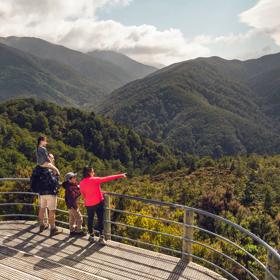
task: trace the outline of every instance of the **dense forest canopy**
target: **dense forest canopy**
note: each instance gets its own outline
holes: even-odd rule
[[[181,204],[203,209],[226,218],[248,229],[276,248],[280,245],[280,157],[254,155],[214,158],[208,157],[197,158],[177,152],[140,135],[133,130],[116,124],[111,120],[73,108],[63,108],[48,102],[31,99],[23,99],[1,103],[0,108],[0,177],[29,177],[35,164],[36,137],[42,133],[50,137],[49,151],[56,156],[57,164],[63,175],[70,170],[78,171],[80,176],[82,167],[89,164],[94,166],[98,174],[108,174],[112,172],[125,171],[133,175],[129,180],[107,185],[103,188],[115,192]],[[205,217],[197,216],[196,225],[214,231],[235,241],[264,262],[267,256],[266,251],[254,242],[229,228]],[[182,222],[183,213],[179,210],[168,209],[115,199],[112,206],[115,207],[152,216],[159,216]],[[250,266],[260,278],[263,276],[261,268],[236,249],[227,246],[220,240],[195,231],[196,240],[234,257],[243,265]],[[120,215],[114,215],[113,219],[130,225],[182,236],[182,229],[174,225],[157,222],[144,218]],[[113,232],[142,241],[180,250],[181,242],[165,236],[148,234],[131,229],[115,226]],[[230,270],[243,279],[247,277],[241,270],[199,246],[194,245],[195,254],[206,258]],[[1,190],[31,190],[28,185],[8,183],[1,183]],[[67,215],[61,214],[58,218],[67,221]],[[14,207],[14,211],[26,211],[26,209]],[[2,213],[8,213],[12,209],[1,209]],[[30,198],[22,197],[23,201],[30,202]],[[14,201],[15,197],[10,197],[7,201]],[[63,197],[63,189],[59,193]],[[65,209],[65,204],[59,206]]]
[[[133,178],[126,185],[120,182],[110,188],[117,192],[191,206],[222,216],[251,231],[274,247],[280,249],[280,156],[267,157],[255,155],[243,157],[224,157],[218,160],[214,160],[206,157],[198,160],[190,168],[161,174],[155,176],[149,175]],[[199,214],[196,218],[196,225],[222,235],[242,246],[249,252],[256,256],[265,263],[267,259],[267,253],[265,249],[251,239],[230,227]],[[195,239],[231,256],[241,264],[247,266],[256,273],[260,279],[264,279],[262,269],[240,250],[225,243],[219,239],[195,230]],[[166,224],[143,218],[127,216],[121,216],[122,221],[131,225],[182,236],[182,229],[172,224]],[[150,216],[159,215],[164,218],[170,218],[171,220],[182,221],[183,213],[170,208],[166,209],[153,206],[145,206],[133,203],[117,204],[117,208],[121,206],[131,211],[136,209],[142,214]],[[169,238],[165,236],[149,235],[140,231],[128,231],[124,228],[116,228],[126,236],[132,236],[140,240],[180,250],[181,242],[173,238]],[[195,255],[202,256],[231,271],[240,279],[252,279],[237,266],[214,253],[198,245],[194,245]]]
[[[36,137],[41,134],[49,136],[50,140],[50,145],[49,150],[56,156],[58,166],[63,170],[75,169],[78,172],[85,164],[91,164],[98,170],[126,170],[131,174],[143,173],[152,171],[159,172],[165,168],[170,169],[176,169],[178,166],[185,165],[184,161],[175,156],[173,152],[163,145],[154,143],[153,141],[141,136],[131,129],[117,125],[112,121],[96,115],[93,113],[89,113],[73,108],[63,108],[51,103],[43,101],[36,101],[33,99],[23,99],[0,104],[0,125],[1,133],[0,137],[1,153],[1,177],[16,175],[22,168],[27,169],[35,165]]]
[[[280,156],[274,156],[266,157],[255,155],[243,157],[224,157],[216,161],[207,157],[195,160],[189,168],[183,168],[176,171],[161,173],[157,175],[147,174],[103,186],[103,190],[186,205],[205,210],[228,219],[251,231],[276,248],[280,248],[280,172]],[[235,242],[257,257],[265,264],[267,258],[267,253],[265,249],[251,239],[230,227],[201,215],[196,215],[195,220],[195,225],[220,234]],[[183,222],[183,211],[169,207],[160,207],[139,202],[120,199],[113,199],[111,207],[150,216],[159,217],[179,222]],[[195,239],[204,244],[229,255],[235,259],[241,264],[249,267],[262,280],[264,270],[243,252],[219,239],[195,229]],[[125,223],[129,225],[179,236],[183,234],[182,227],[145,218],[114,213],[112,219],[116,222]],[[151,234],[121,226],[113,226],[113,233],[161,246],[181,250],[182,245],[180,240],[162,235]],[[251,279],[241,269],[225,259],[210,251],[198,245],[194,245],[194,253],[211,261],[231,271],[240,279]],[[29,190],[29,186],[23,184],[1,183],[1,190]],[[9,209],[1,209],[2,213],[8,213],[12,210],[17,211],[30,211],[30,208],[18,208],[13,207]],[[67,221],[68,215],[59,213],[57,219]],[[62,201],[58,207],[66,210],[65,205]],[[23,201],[30,202],[30,198],[22,197]],[[10,197],[11,202],[19,197]],[[60,194],[63,198],[63,189]]]

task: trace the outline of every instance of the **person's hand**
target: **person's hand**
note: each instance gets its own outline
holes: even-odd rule
[[[127,173],[124,173],[122,174],[123,178],[127,178]]]

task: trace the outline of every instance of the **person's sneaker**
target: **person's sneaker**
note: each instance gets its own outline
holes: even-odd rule
[[[88,240],[89,242],[94,243],[95,242],[94,238],[94,234],[90,234]]]
[[[49,225],[47,224],[44,224],[40,225],[39,229],[39,233],[40,233],[49,228]]]
[[[77,231],[79,232],[75,232],[75,235],[79,237],[83,237],[87,235],[87,233],[83,231]]]
[[[75,231],[71,231],[69,235],[69,237],[75,237],[76,236],[76,232]]]
[[[100,235],[98,242],[98,243],[102,245],[106,245],[106,241],[104,235]]]
[[[61,233],[60,229],[59,231],[56,227],[54,229],[53,227],[50,231],[50,237],[57,235]]]

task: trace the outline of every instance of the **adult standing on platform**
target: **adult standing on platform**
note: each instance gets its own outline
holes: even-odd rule
[[[47,208],[49,211],[50,236],[53,236],[59,233],[59,232],[55,225],[55,213],[57,206],[57,195],[59,186],[58,181],[59,171],[54,164],[54,159],[53,155],[49,154],[46,147],[48,143],[46,136],[41,136],[38,138],[36,154],[37,158],[37,165],[32,175],[31,179],[31,183],[32,189],[39,194],[40,200],[40,208],[38,216],[40,223],[40,227],[39,232],[43,231],[49,227],[49,225],[44,222],[45,214]]]
[[[96,212],[98,220],[96,229],[99,233],[99,242],[105,246],[105,240],[103,231],[104,229],[104,209],[105,207],[104,202],[104,198],[103,194],[101,190],[101,183],[103,183],[115,180],[122,178],[126,178],[126,174],[121,174],[104,177],[95,177],[95,170],[91,167],[85,167],[83,171],[83,179],[80,183],[80,191],[84,200],[85,205],[87,210],[88,219],[88,223],[89,241],[93,242],[94,240],[93,226],[94,216]]]

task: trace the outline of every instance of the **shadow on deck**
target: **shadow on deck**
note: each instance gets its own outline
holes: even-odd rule
[[[226,279],[219,275],[205,268],[194,263],[187,264],[178,258],[111,241],[105,246],[100,245],[96,243],[92,244],[85,239],[69,238],[67,230],[51,239],[48,235],[48,231],[38,234],[38,227],[34,222],[24,221],[10,221],[8,222],[0,222],[0,279],[11,279],[15,280],[30,279],[55,279],[64,280],[68,279],[91,280],[101,279],[124,280],[132,279],[136,280],[140,279],[151,280],[202,280],[219,280]]]

